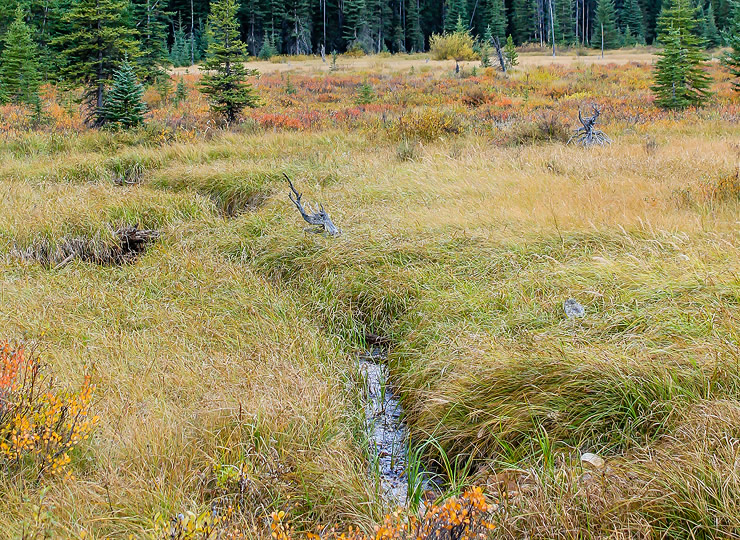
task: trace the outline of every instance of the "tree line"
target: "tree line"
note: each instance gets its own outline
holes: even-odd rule
[[[453,32],[459,19],[474,36],[482,37],[490,27],[491,34],[503,40],[510,34],[517,45],[524,43],[601,46],[602,29],[606,48],[654,42],[658,31],[658,18],[665,0],[239,0],[237,17],[240,36],[251,55],[268,54],[308,54],[355,49],[367,52],[419,52],[427,49],[431,35]],[[91,17],[107,13],[115,6],[117,22],[138,38],[143,58],[138,62],[152,64],[163,56],[175,66],[189,65],[200,61],[208,45],[207,19],[210,8],[210,0],[6,0],[0,3],[0,35],[6,32],[14,21],[17,8],[21,8],[42,56],[46,75],[57,73],[61,47],[60,36],[69,35],[70,25],[84,10]],[[691,0],[697,10],[698,31],[710,47],[722,44],[732,19],[731,0]]]
[[[43,80],[58,82],[70,88],[82,88],[91,125],[116,122],[129,126],[140,123],[143,112],[141,80],[146,84],[171,85],[168,69],[178,59],[188,64],[201,59],[206,72],[199,86],[209,98],[213,111],[233,122],[244,107],[256,105],[257,99],[246,79],[253,73],[244,66],[256,22],[255,7],[268,0],[255,0],[246,6],[238,0],[213,0],[206,14],[203,4],[190,0],[190,25],[187,34],[180,10],[174,25],[170,8],[183,7],[182,2],[157,0],[17,0],[11,20],[5,21],[0,54],[0,103],[11,101],[32,105],[40,112],[39,86]],[[664,45],[657,66],[655,91],[660,105],[675,109],[700,104],[707,98],[710,80],[701,67],[705,58],[702,49],[711,44],[707,29],[711,20],[711,34],[719,31],[710,2],[706,11],[691,0],[666,0],[655,23],[658,40]],[[430,42],[441,36],[466,38],[459,42],[475,46],[485,64],[490,41],[498,42],[517,18],[507,19],[504,0],[476,0],[471,9],[470,0],[449,0],[443,4],[440,34],[431,33]],[[334,29],[344,31],[341,38],[350,51],[354,48],[382,50],[388,46],[381,27],[371,24],[375,0],[361,0],[362,10],[356,10],[358,0],[338,0],[342,19]],[[621,12],[612,0],[598,0],[596,15],[599,43],[623,42],[629,36],[636,39],[625,15],[630,5],[635,6],[635,18],[630,20],[637,32],[648,31],[638,23],[643,9],[637,0],[621,0]],[[734,77],[740,74],[740,3],[732,4],[722,35],[732,50],[724,59]],[[307,0],[290,0],[293,4],[294,53],[309,52],[316,34],[298,13],[298,4]],[[280,29],[284,32],[286,23],[267,18],[278,11],[261,12],[262,49],[278,50]],[[478,9],[487,14],[484,39],[474,35],[472,24]],[[561,0],[548,0],[551,41],[557,37],[554,6]],[[326,50],[323,41],[330,37],[326,26],[320,35],[322,55]],[[328,0],[321,0],[322,18],[328,17]],[[493,5],[505,16],[497,21],[491,15]],[[420,50],[424,48],[425,34],[421,30],[417,37]],[[507,56],[512,54],[514,41],[508,33]],[[382,6],[391,6],[394,0],[383,0]],[[399,50],[405,50],[404,40],[398,41]],[[539,27],[540,37],[544,44],[544,29]],[[578,26],[576,22],[573,35],[578,39]],[[445,27],[452,17],[455,25]],[[199,18],[196,35],[196,13]],[[423,0],[415,0],[417,7]]]

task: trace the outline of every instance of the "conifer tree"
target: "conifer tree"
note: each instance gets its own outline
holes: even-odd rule
[[[556,19],[555,25],[556,41],[565,44],[571,44],[575,42],[574,25],[575,25],[571,0],[554,0],[554,11]]]
[[[277,51],[273,45],[271,35],[267,34],[264,39],[258,55],[260,59],[264,60],[268,60],[273,57],[277,55]]]
[[[515,45],[513,39],[511,35],[508,35],[506,43],[503,48],[506,63],[508,69],[512,68],[518,64],[518,56]]]
[[[603,29],[603,45],[605,49],[611,49],[620,47],[622,43],[621,35],[617,26],[616,15],[614,0],[599,0],[596,15],[596,20],[594,24],[594,32],[592,38],[592,47],[601,48],[602,44],[602,27]]]
[[[409,45],[411,51],[416,52],[422,52],[424,49],[424,35],[421,26],[420,0],[407,0],[406,17],[407,28],[406,35]]]
[[[490,27],[491,36],[497,37],[502,40],[503,40],[506,35],[507,19],[506,10],[504,0],[490,0],[489,15],[487,23],[487,27]]]
[[[642,10],[637,0],[625,0],[619,15],[620,26],[624,31],[626,39],[628,34],[638,43],[644,43],[645,39],[644,20]]]
[[[173,43],[170,52],[169,58],[171,63],[176,67],[190,66],[190,57],[187,38],[182,23],[181,14],[178,14],[178,24],[173,34]]]
[[[88,122],[98,126],[106,122],[104,111],[104,93],[106,85],[113,77],[115,71],[120,63],[126,56],[135,60],[139,53],[133,31],[126,23],[129,5],[128,0],[76,0],[62,16],[62,23],[67,29],[54,40],[53,44],[59,47],[65,60],[65,64],[60,71],[61,77],[70,85],[82,85],[85,89],[83,99],[88,107]]]
[[[723,57],[723,64],[728,68],[730,72],[735,78],[733,84],[735,91],[740,93],[740,1],[736,0],[733,5],[732,17],[728,26],[729,30],[727,36],[727,43],[731,50]]]
[[[688,0],[671,0],[669,7],[664,7],[658,22],[659,34],[658,38],[664,47],[658,54],[661,58],[656,62],[655,83],[652,88],[656,96],[656,103],[663,108],[679,109],[694,105],[701,105],[709,95],[710,78],[703,68],[705,57],[702,49],[704,39],[694,34],[696,23],[696,9],[692,8]]]
[[[458,24],[458,21],[461,21],[467,31],[467,26],[469,19],[466,0],[447,0],[447,9],[445,15],[444,29],[446,33],[454,33]]]
[[[366,8],[366,4],[365,0],[344,0],[344,31],[343,36],[348,44],[353,44],[360,40],[367,31]]]
[[[533,0],[513,0],[513,16],[514,38],[518,44],[524,43],[531,40],[534,35],[535,27],[535,5]]]
[[[170,64],[168,52],[166,44],[167,36],[166,15],[162,8],[162,4],[156,0],[138,0],[139,3],[135,4],[135,19],[138,32],[141,54],[137,62],[145,81],[150,83],[158,79],[163,72],[165,67]]]
[[[37,61],[38,49],[32,38],[31,31],[24,21],[23,11],[20,5],[16,11],[15,19],[9,28],[4,41],[5,46],[0,59],[0,87],[2,85],[3,101],[8,100],[18,103],[24,103],[36,107],[37,111],[40,107],[39,89],[40,85],[39,65]]]
[[[143,116],[146,111],[146,107],[142,100],[144,89],[138,81],[132,65],[128,60],[124,60],[121,64],[119,69],[114,72],[113,85],[106,97],[104,111],[107,123],[126,129],[137,127],[143,123]]]
[[[177,107],[179,104],[187,99],[187,94],[185,85],[183,77],[180,77],[177,84],[174,99],[174,103]]]
[[[391,21],[392,14],[387,0],[367,0],[366,3],[368,9],[367,13],[369,30],[372,41],[372,49],[376,54],[384,50],[386,37],[390,37]]]
[[[703,21],[703,33],[702,35],[708,48],[716,47],[720,45],[721,40],[719,31],[716,24],[713,5],[710,0],[708,8],[704,14]]]
[[[246,59],[246,46],[239,38],[239,23],[236,17],[239,7],[236,0],[215,0],[211,5],[211,12],[209,16],[209,46],[206,52],[207,57],[204,66],[206,71],[201,80],[201,91],[208,96],[212,110],[221,115],[229,122],[234,122],[245,107],[256,107],[258,100],[251,85],[246,80],[247,76],[254,74],[254,70],[247,70],[243,63]]]

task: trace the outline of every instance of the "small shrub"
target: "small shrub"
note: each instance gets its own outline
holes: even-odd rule
[[[455,33],[442,35],[434,34],[430,37],[430,53],[435,60],[445,60],[452,59],[457,61],[468,60],[476,60],[478,57],[474,50],[474,42],[472,36],[464,32],[457,32]]]
[[[537,120],[529,122],[525,122],[517,124],[510,135],[510,139],[513,144],[520,145],[530,144],[540,142],[567,142],[570,136],[570,129],[554,112],[546,115],[541,115]]]
[[[27,468],[39,476],[46,474],[65,474],[69,476],[68,467],[71,460],[69,453],[84,440],[88,438],[98,418],[90,413],[91,398],[94,388],[87,375],[79,392],[60,391],[54,387],[53,380],[44,374],[44,367],[38,356],[21,345],[15,346],[3,340],[0,344],[0,465],[12,471],[19,472]]]
[[[372,103],[375,99],[375,93],[373,87],[366,81],[359,87],[356,102],[357,104],[364,105]]]
[[[482,105],[488,101],[489,95],[479,86],[475,86],[465,91],[462,96],[462,102],[469,107],[474,108],[478,107]]]
[[[414,161],[417,159],[421,144],[417,141],[411,141],[407,139],[402,139],[398,145],[397,148],[396,154],[399,161]]]
[[[458,497],[448,499],[442,504],[429,506],[421,517],[413,516],[407,517],[397,512],[386,516],[382,524],[376,528],[375,532],[369,535],[352,526],[345,532],[339,532],[337,527],[326,527],[320,532],[299,534],[291,523],[289,514],[282,510],[271,512],[269,524],[269,537],[278,540],[295,540],[302,537],[311,540],[416,540],[425,539],[448,540],[469,540],[485,538],[494,527],[493,512],[496,507],[488,503],[480,487],[475,487],[467,490]],[[166,522],[160,518],[152,538],[172,540],[216,540],[222,538],[242,539],[259,537],[257,530],[248,531],[234,525],[234,512],[230,506],[225,512],[207,511],[198,515],[191,513],[179,515]]]
[[[430,108],[419,111],[414,111],[403,115],[389,127],[391,136],[398,139],[414,139],[426,142],[438,139],[446,135],[460,135],[467,129],[463,119],[460,115],[453,112]]]

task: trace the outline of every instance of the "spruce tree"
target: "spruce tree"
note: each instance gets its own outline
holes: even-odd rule
[[[272,43],[272,39],[268,33],[264,39],[258,55],[260,59],[264,60],[268,60],[273,57],[277,55],[277,51]]]
[[[740,93],[740,1],[736,0],[733,5],[733,13],[728,26],[727,43],[731,49],[723,58],[723,63],[735,78],[733,84],[735,91]]]
[[[236,0],[215,0],[211,5],[211,12],[209,16],[209,44],[204,65],[206,71],[201,80],[201,91],[208,96],[212,110],[230,122],[234,122],[245,107],[257,107],[258,100],[251,85],[246,80],[247,76],[253,74],[253,70],[247,70],[243,63],[246,59],[246,45],[239,39],[240,26],[236,17],[239,7]]]
[[[467,31],[467,26],[469,19],[466,0],[448,0],[445,15],[444,29],[446,33],[454,33],[458,24],[458,21],[461,21]]]
[[[696,9],[692,8],[688,0],[672,0],[668,7],[664,7],[658,22],[659,33],[658,37],[664,47],[658,54],[661,58],[657,61],[655,71],[655,83],[652,88],[656,96],[656,103],[663,108],[679,109],[694,105],[701,105],[709,95],[710,76],[703,70],[705,57],[702,51],[703,39],[693,33],[696,26]]]
[[[182,23],[181,15],[178,13],[178,24],[173,34],[173,43],[170,52],[169,58],[171,63],[176,67],[190,66],[190,56],[188,46],[188,42]]]
[[[367,30],[366,8],[366,4],[365,0],[344,0],[344,26],[343,37],[350,45],[355,43],[363,37]]]
[[[507,20],[506,9],[504,0],[490,0],[488,23],[487,26],[490,30],[492,36],[497,37],[502,41],[506,35]],[[490,40],[488,42],[490,45]]]
[[[637,0],[625,0],[619,15],[619,19],[621,27],[625,33],[625,37],[632,36],[635,42],[644,44],[645,38],[644,19],[642,10]]]
[[[510,69],[518,64],[518,56],[515,45],[513,39],[511,35],[509,35],[503,49],[506,65],[507,63],[507,69]]]
[[[88,122],[101,126],[107,120],[104,111],[104,93],[106,85],[112,78],[119,64],[127,56],[134,59],[139,55],[133,29],[126,24],[129,5],[128,0],[76,0],[62,16],[61,22],[67,28],[52,43],[61,49],[65,64],[59,72],[68,85],[82,85],[84,89],[83,101],[88,105]]]
[[[137,127],[143,123],[143,116],[146,111],[146,107],[142,100],[144,89],[138,81],[133,67],[128,60],[124,60],[114,74],[112,89],[107,94],[104,109],[107,124],[127,129]]]
[[[33,106],[38,110],[40,106],[39,88],[40,84],[39,65],[37,59],[38,49],[31,35],[31,31],[24,21],[23,11],[19,5],[16,11],[15,19],[9,28],[5,37],[5,46],[0,59],[0,84],[5,99],[18,103],[23,103]]]
[[[708,48],[711,48],[719,46],[721,42],[720,34],[716,24],[713,5],[710,0],[708,8],[704,14],[703,29],[703,37]]]
[[[574,28],[575,24],[571,0],[554,0],[554,10],[556,19],[555,26],[556,41],[565,44],[571,44],[575,42]]]
[[[406,22],[407,26],[406,35],[408,41],[409,47],[412,52],[420,52],[424,51],[424,45],[425,41],[421,26],[420,0],[407,0],[406,15]]]
[[[187,94],[185,85],[183,77],[180,77],[177,84],[175,93],[173,101],[176,106],[187,99]]]
[[[593,47],[597,48],[601,48],[602,44],[602,28],[603,30],[603,43],[604,49],[611,49],[620,47],[622,43],[621,35],[617,26],[616,15],[614,0],[599,0],[596,15],[596,19],[594,25],[594,31],[591,42]]]
[[[161,2],[154,0],[138,0],[134,11],[141,52],[137,62],[144,79],[148,83],[154,82],[165,72],[165,68],[170,64],[168,52],[166,44],[167,36],[166,15],[161,6]]]
[[[535,30],[535,5],[534,0],[513,0],[513,17],[514,37],[517,43],[521,44],[529,41],[533,38]]]

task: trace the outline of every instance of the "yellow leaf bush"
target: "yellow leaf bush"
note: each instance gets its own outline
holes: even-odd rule
[[[43,366],[38,356],[28,351],[23,345],[15,346],[7,341],[0,341],[0,465],[18,473],[28,466],[39,476],[46,474],[63,474],[70,476],[68,466],[71,460],[69,452],[89,436],[93,427],[99,418],[91,414],[90,407],[94,386],[87,375],[79,392],[60,391],[54,388],[52,380],[43,373]]]

